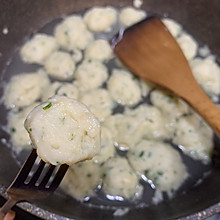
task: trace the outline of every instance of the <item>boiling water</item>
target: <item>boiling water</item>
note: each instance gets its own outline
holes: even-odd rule
[[[83,203],[89,206],[93,206],[105,208],[125,207],[138,206],[147,206],[151,204],[155,193],[155,188],[151,181],[147,179],[140,180],[140,182],[144,187],[144,191],[143,195],[140,199],[130,200],[117,196],[113,196],[107,195],[103,193],[100,186],[95,190],[95,196],[85,198]],[[186,165],[189,175],[189,177],[175,194],[176,197],[181,194],[200,182],[202,178],[206,175],[211,171],[211,165],[205,165],[199,161],[194,160],[187,156],[183,154],[181,150],[179,150],[180,153],[185,165]],[[37,70],[40,66],[31,64],[31,65],[23,63],[20,57],[18,49],[14,54],[7,66],[2,77],[1,91],[5,84],[13,75],[25,72],[33,72]],[[1,103],[0,110],[0,114],[4,116],[5,121],[2,121],[1,128],[3,135],[1,140],[3,145],[12,149],[13,154],[16,160],[20,163],[25,159],[28,153],[24,151],[20,153],[16,152],[11,148],[9,140],[9,136],[5,130],[7,114],[5,107]],[[54,27],[62,20],[59,18],[49,23],[37,31],[36,33],[42,33],[53,34]],[[110,33],[104,34],[96,34],[95,37],[98,38],[104,38],[110,40],[115,36],[115,34],[122,30],[119,24],[117,24]],[[117,148],[117,154],[123,157],[126,157],[126,149],[121,148]],[[115,60],[113,58],[107,65],[110,71],[116,66]],[[122,113],[124,110],[123,106],[118,106],[114,109],[113,114]],[[145,97],[137,106],[142,103],[146,102],[151,105],[149,97]],[[65,194],[59,190],[55,193],[62,198]],[[65,195],[67,202],[73,200],[69,195]],[[168,197],[164,192],[163,196],[166,200]],[[179,147],[173,146],[176,150]]]

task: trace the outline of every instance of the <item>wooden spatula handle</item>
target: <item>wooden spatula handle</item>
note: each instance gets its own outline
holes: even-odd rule
[[[210,99],[203,91],[197,83],[193,86],[191,86],[187,88],[188,90],[188,95],[186,96],[182,96],[182,98],[192,106],[204,119],[210,126],[220,138],[220,108],[210,100]]]

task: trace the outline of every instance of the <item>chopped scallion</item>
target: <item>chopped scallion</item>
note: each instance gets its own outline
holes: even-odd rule
[[[51,101],[50,103],[47,104],[47,105],[43,107],[43,110],[45,110],[49,109],[52,105]]]
[[[144,155],[144,151],[141,151],[139,155],[139,157],[142,157]]]
[[[11,132],[15,133],[16,131],[16,130],[13,126],[11,129]]]

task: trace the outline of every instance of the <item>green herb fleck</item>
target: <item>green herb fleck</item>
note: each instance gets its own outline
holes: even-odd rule
[[[142,157],[144,155],[144,151],[141,151],[139,155],[139,157]]]
[[[106,173],[104,173],[102,177],[104,179],[106,177]]]
[[[59,91],[59,89],[63,86],[59,86],[55,91],[55,95],[57,95]]]
[[[160,177],[161,176],[164,174],[162,171],[158,171],[157,173]]]
[[[66,118],[65,116],[61,119],[63,124],[64,124],[64,122]]]
[[[87,176],[89,178],[93,175],[90,173],[88,173]]]
[[[149,173],[149,170],[147,169],[145,171],[144,169],[144,174],[146,177]]]
[[[72,132],[70,141],[74,140],[75,136]]]
[[[146,121],[150,121],[148,122],[153,123],[153,120],[148,118],[146,118]]]
[[[29,128],[29,131],[32,132],[32,128]]]
[[[82,163],[80,163],[79,162],[78,167],[82,167]]]
[[[17,132],[16,131],[16,130],[13,126],[11,129],[12,134],[13,133]]]
[[[168,97],[168,102],[169,104],[173,103],[173,96],[171,95],[166,96]]]
[[[56,161],[56,164],[59,165],[62,163],[60,161]]]
[[[154,184],[158,184],[158,177],[154,177],[153,182]]]
[[[135,80],[139,78],[135,75],[132,75],[132,79]]]
[[[65,93],[61,94],[64,96],[67,96],[67,94]]]
[[[90,59],[87,61],[90,63],[93,61]]]
[[[45,110],[49,109],[52,105],[51,101],[50,103],[47,104],[47,105],[43,107],[43,110]]]

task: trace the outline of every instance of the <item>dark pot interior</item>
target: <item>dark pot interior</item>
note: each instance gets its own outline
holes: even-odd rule
[[[36,1],[24,0],[0,0],[0,73],[3,74],[8,62],[16,49],[19,46],[25,41],[25,37],[29,36],[33,31],[38,29],[50,21],[64,14],[68,14],[74,12],[78,12],[95,5],[104,5],[123,6],[132,4],[132,0],[96,0],[92,1],[80,0],[40,0]],[[147,208],[134,208],[130,210],[128,214],[121,217],[120,219],[132,220],[137,219],[174,219],[188,216],[192,219],[197,218],[204,217],[220,210],[220,176],[220,167],[218,162],[220,149],[220,142],[216,137],[216,149],[213,168],[211,172],[200,185],[194,186],[186,193],[179,196],[170,201],[163,202],[156,206],[151,206]],[[219,62],[220,54],[220,22],[220,5],[218,0],[196,0],[192,1],[188,0],[144,0],[143,8],[147,10],[161,15],[165,14],[181,23],[186,30],[202,45],[208,45]],[[39,207],[61,216],[77,219],[113,219],[112,210],[101,209],[97,208],[90,208],[62,195],[58,192],[46,200],[35,202]],[[9,137],[2,129],[0,132],[1,143],[0,150],[0,184],[3,191],[10,184],[19,168],[16,162],[11,155],[10,150],[4,145],[4,139]],[[0,109],[1,124],[5,124],[4,110]],[[9,31],[7,35],[2,34],[3,27],[7,27]],[[49,218],[49,212],[41,212],[44,218]],[[36,213],[33,207],[32,212]],[[201,211],[206,209],[206,213]]]

